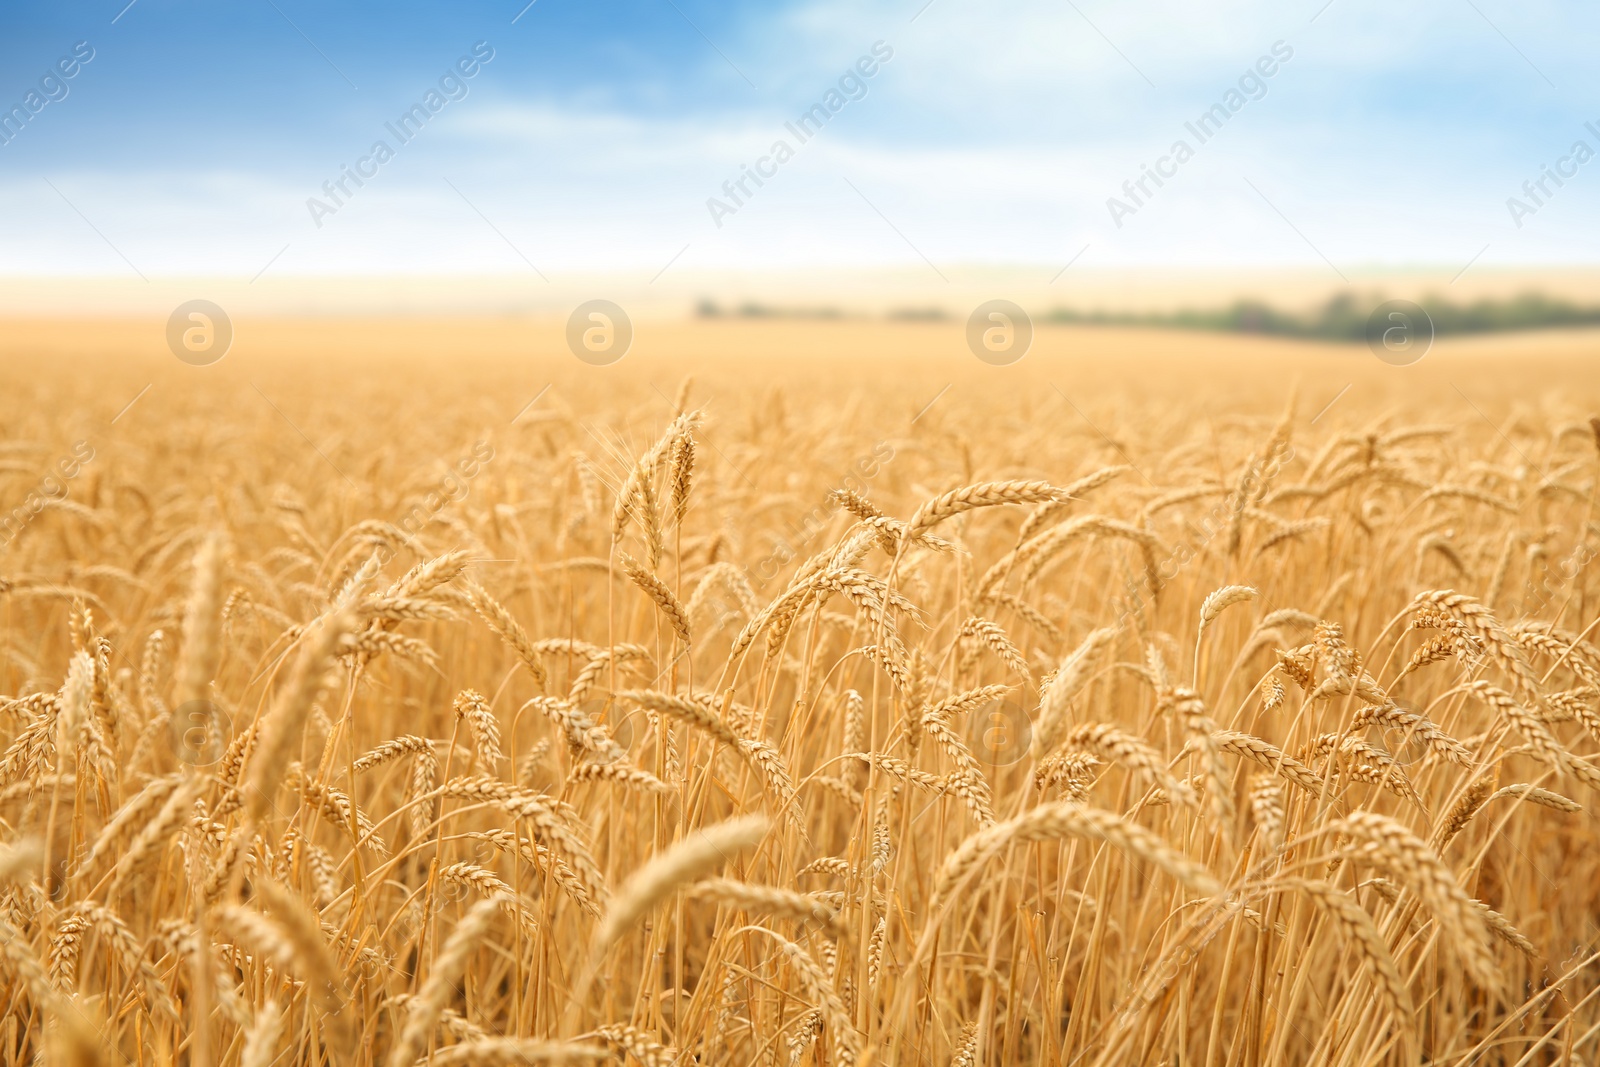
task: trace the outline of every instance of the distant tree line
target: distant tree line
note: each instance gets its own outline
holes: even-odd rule
[[[1240,300],[1224,308],[1167,312],[1131,312],[1083,311],[1061,308],[1050,313],[1045,321],[1060,323],[1157,327],[1260,334],[1335,341],[1359,341],[1365,338],[1369,314],[1382,302],[1379,298],[1364,299],[1352,293],[1341,293],[1309,313],[1286,312],[1259,300]],[[1431,296],[1417,301],[1433,321],[1436,335],[1483,333],[1600,324],[1600,306],[1583,306],[1532,292],[1505,300],[1484,299],[1468,303],[1455,303]]]
[[[1048,323],[1166,328],[1269,335],[1341,342],[1363,341],[1370,316],[1384,298],[1340,293],[1310,312],[1285,311],[1260,300],[1242,299],[1222,308],[1169,311],[1115,311],[1056,308],[1039,320]],[[1485,299],[1460,304],[1432,295],[1418,302],[1432,319],[1435,335],[1484,333],[1594,325],[1600,324],[1600,305],[1582,305],[1532,292],[1507,299]],[[702,298],[694,309],[700,318],[789,319],[863,319],[871,316],[830,307],[785,307],[749,302],[726,307]],[[945,321],[955,317],[940,307],[912,307],[890,310],[884,317],[891,321],[916,322]]]

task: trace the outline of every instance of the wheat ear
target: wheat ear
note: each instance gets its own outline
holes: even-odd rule
[[[473,905],[441,947],[426,980],[417,996],[411,1002],[405,1024],[391,1050],[387,1067],[410,1067],[434,1028],[471,954],[488,930],[501,905],[497,899],[485,899]]]
[[[766,834],[770,824],[764,816],[754,815],[730,820],[695,832],[653,857],[631,875],[618,891],[593,937],[596,952],[603,951],[640,917],[669,895],[679,886],[696,879],[730,859],[733,854],[756,846]]]

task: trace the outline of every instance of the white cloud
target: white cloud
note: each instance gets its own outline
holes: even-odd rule
[[[1102,0],[935,1],[912,23],[919,0],[867,4],[820,0],[755,23],[716,28],[721,45],[761,88],[658,119],[578,100],[508,98],[486,84],[407,147],[319,229],[305,208],[340,159],[269,172],[88,169],[51,177],[106,240],[36,177],[0,178],[0,194],[12,206],[0,273],[110,273],[127,269],[110,242],[146,273],[255,273],[287,244],[274,272],[528,271],[524,256],[546,273],[613,268],[652,272],[687,243],[684,266],[765,268],[804,264],[1063,262],[1089,241],[1086,263],[1336,263],[1463,262],[1489,243],[1483,263],[1592,260],[1585,234],[1600,220],[1600,170],[1586,170],[1520,231],[1511,226],[1503,201],[1582,133],[1579,89],[1588,77],[1571,23],[1596,19],[1552,2],[1521,8],[1480,0],[1492,27],[1468,5],[1439,0],[1404,7],[1372,0],[1337,0],[1312,23],[1321,0],[1287,7],[1248,0],[1118,5]],[[1279,38],[1296,50],[1260,100],[1250,102],[1120,229],[1105,205]],[[841,113],[718,229],[705,203],[755,159],[877,39],[891,43],[896,54]],[[1552,92],[1530,62],[1565,88]],[[708,49],[707,70],[724,62]]]

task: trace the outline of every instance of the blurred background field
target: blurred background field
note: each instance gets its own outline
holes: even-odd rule
[[[318,393],[337,395],[340,386],[370,378],[392,389],[418,382],[457,384],[465,397],[491,383],[536,391],[551,382],[626,398],[689,375],[753,393],[770,388],[881,396],[886,385],[908,404],[952,382],[1021,404],[1046,402],[1035,387],[1052,381],[1090,402],[1172,391],[1207,396],[1229,411],[1277,397],[1296,381],[1305,383],[1308,405],[1315,390],[1354,386],[1346,400],[1374,409],[1395,400],[1461,405],[1449,382],[1481,388],[1474,400],[1497,408],[1538,403],[1549,390],[1579,397],[1600,387],[1591,371],[1600,349],[1600,329],[1573,328],[1441,336],[1421,362],[1403,368],[1382,364],[1363,344],[1194,330],[1037,322],[1032,348],[1019,362],[1003,368],[980,364],[968,349],[960,317],[933,321],[682,315],[640,318],[629,354],[609,368],[582,364],[567,349],[564,318],[534,315],[454,317],[414,316],[236,317],[233,347],[221,361],[204,369],[184,366],[168,351],[164,317],[104,316],[12,317],[0,321],[0,375],[15,388],[54,387],[82,372],[93,389],[116,383],[170,382],[184,389],[208,389],[265,375],[311,375]]]
[[[1014,300],[1040,323],[1063,311],[1076,315],[1171,316],[1187,310],[1207,312],[1249,301],[1296,315],[1313,314],[1341,296],[1355,300],[1362,315],[1382,299],[1405,298],[1431,306],[1507,305],[1524,297],[1586,310],[1600,306],[1600,268],[1574,267],[1369,269],[1340,277],[1329,270],[1296,266],[1199,269],[1156,265],[1119,269],[1061,262],[1020,266],[942,267],[943,281],[924,265],[870,269],[843,264],[816,269],[725,271],[675,269],[664,272],[568,271],[546,278],[506,273],[262,276],[205,275],[64,277],[47,274],[0,276],[0,318],[59,317],[71,319],[167,315],[181,301],[204,296],[236,315],[263,317],[472,318],[565,316],[578,302],[597,297],[614,300],[638,320],[701,317],[709,305],[726,317],[912,319],[934,315],[960,322],[980,302],[999,296]]]

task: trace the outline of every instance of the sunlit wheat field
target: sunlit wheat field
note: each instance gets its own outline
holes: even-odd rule
[[[0,347],[0,1063],[370,1066],[536,1063],[1264,1066],[1593,1064],[1600,1056],[1600,581],[1600,406],[1591,333],[1442,343],[1415,367],[1385,366],[1364,349],[1131,331],[1041,328],[1029,356],[1009,368],[978,363],[955,324],[644,322],[626,359],[589,367],[564,350],[559,322],[240,322],[233,352],[212,367],[186,367],[165,350],[160,323],[14,322]]]

